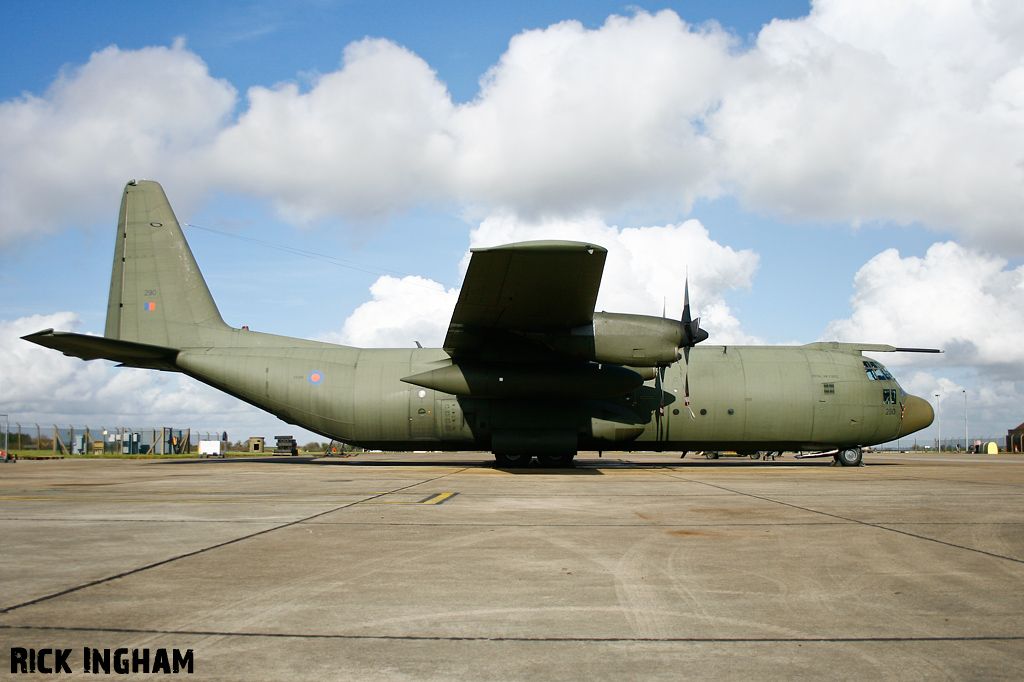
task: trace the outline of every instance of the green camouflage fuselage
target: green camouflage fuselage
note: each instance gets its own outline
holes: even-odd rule
[[[580,449],[725,450],[808,450],[880,443],[902,436],[900,407],[882,391],[901,391],[894,380],[870,380],[859,352],[802,347],[704,346],[691,350],[689,364],[690,409],[686,406],[683,362],[667,370],[660,398],[654,380],[624,396],[600,399],[515,399],[460,397],[404,383],[401,378],[452,364],[447,354],[441,349],[363,349],[304,341],[243,330],[230,332],[230,339],[212,348],[182,349],[174,363],[181,371],[291,422],[330,438],[370,448],[436,450],[489,449],[492,429],[569,429],[577,431]]]

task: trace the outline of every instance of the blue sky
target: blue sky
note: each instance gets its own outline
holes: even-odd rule
[[[46,325],[102,334],[117,204],[123,182],[141,176],[163,182],[199,262],[227,322],[264,331],[362,345],[439,344],[469,247],[540,236],[590,239],[613,249],[600,305],[622,312],[678,314],[685,272],[714,343],[801,343],[829,339],[945,348],[943,357],[881,357],[910,391],[956,397],[947,408],[959,415],[965,390],[979,435],[997,436],[1023,419],[1024,355],[1018,332],[1024,320],[1024,231],[1020,227],[1024,133],[1024,15],[1014,2],[889,2],[685,2],[631,5],[601,2],[319,2],[5,3],[0,12],[0,265],[0,406],[25,423],[123,421],[274,434],[274,420],[179,378],[99,367],[26,349],[16,337]]]
[[[628,13],[633,6],[653,10],[671,8],[687,21],[698,25],[713,19],[743,39],[748,39],[774,18],[795,18],[808,14],[810,3],[802,0],[713,2],[701,1],[667,3],[649,6],[618,2],[556,2],[537,0],[510,3],[466,2],[333,2],[326,0],[262,2],[204,2],[154,1],[138,7],[126,7],[124,3],[102,0],[94,2],[5,2],[0,59],[6,65],[0,93],[5,99],[44,88],[66,64],[83,64],[93,52],[114,44],[126,50],[171,43],[176,37],[185,36],[191,49],[201,55],[215,77],[226,78],[241,91],[252,85],[268,85],[337,69],[344,45],[367,36],[386,37],[422,56],[447,84],[455,102],[469,101],[477,94],[479,77],[506,51],[510,37],[524,30],[543,28],[564,20],[578,20],[591,29],[601,26],[609,15]]]

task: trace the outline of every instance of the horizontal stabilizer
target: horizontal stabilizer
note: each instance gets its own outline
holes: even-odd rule
[[[176,371],[174,363],[178,350],[170,348],[68,332],[55,332],[52,328],[21,337],[27,341],[62,352],[66,356],[77,357],[85,360],[104,359],[117,362],[124,366],[140,368]]]

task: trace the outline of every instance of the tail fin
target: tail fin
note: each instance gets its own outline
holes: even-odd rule
[[[153,181],[132,181],[126,185],[121,204],[105,330],[105,338],[172,348],[179,348],[213,345],[212,338],[218,332],[230,329],[223,321],[161,186]]]

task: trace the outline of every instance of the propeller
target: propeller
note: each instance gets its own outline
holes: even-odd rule
[[[661,432],[662,426],[661,422],[664,415],[665,401],[665,394],[663,388],[665,369],[664,364],[657,367],[655,379],[655,387],[659,397],[659,406],[655,416],[657,432],[656,437],[659,441],[662,436]],[[663,305],[662,318],[666,317],[667,298],[663,296]]]
[[[696,418],[690,406],[690,396],[688,380],[689,349],[710,337],[708,332],[699,326],[700,318],[693,318],[690,307],[687,275],[684,286],[684,305],[680,325],[680,334],[679,347],[682,351],[684,362],[684,406],[689,413],[691,420]],[[662,419],[665,407],[665,394],[663,388],[664,377],[666,366],[662,365],[657,368],[655,379],[655,387],[659,396],[659,405],[656,417],[658,440],[662,438]],[[663,303],[663,318],[665,315],[665,308]]]
[[[681,322],[680,346],[683,350],[687,363],[688,359],[689,349],[695,345],[707,339],[709,336],[708,332],[699,327],[700,318],[692,319],[690,307],[688,289],[688,276],[684,288],[684,305]]]
[[[665,393],[663,389],[663,383],[665,371],[665,365],[657,366],[655,378],[655,388],[657,392],[659,400],[659,405],[655,415],[656,426],[657,432],[656,437],[657,441],[662,439],[662,419],[664,415],[665,405]]]
[[[684,363],[684,406],[687,410],[691,419],[695,419],[695,415],[690,407],[690,395],[688,379],[689,361],[689,352],[691,348],[709,337],[708,332],[699,326],[700,318],[692,318],[689,299],[688,276],[684,285],[684,306],[680,324],[681,330],[680,345],[683,351]]]

